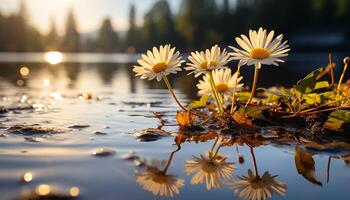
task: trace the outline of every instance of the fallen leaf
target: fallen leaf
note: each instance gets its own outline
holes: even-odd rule
[[[316,179],[315,174],[315,162],[311,154],[302,150],[301,148],[297,146],[295,149],[295,165],[298,172],[300,174],[307,180],[312,183],[318,185],[322,186],[322,183]]]

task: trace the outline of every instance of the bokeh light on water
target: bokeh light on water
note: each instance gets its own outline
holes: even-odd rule
[[[45,55],[45,60],[49,63],[53,65],[55,65],[61,63],[63,60],[63,54],[59,52],[55,51],[50,51],[52,52],[47,52]]]

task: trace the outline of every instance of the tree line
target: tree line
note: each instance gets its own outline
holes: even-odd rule
[[[142,25],[137,27],[136,18],[136,9],[134,5],[130,5],[129,16],[129,29],[124,35],[112,27],[111,19],[106,18],[102,23],[95,37],[82,37],[78,30],[79,25],[76,20],[73,9],[67,15],[63,37],[58,35],[54,19],[48,34],[43,35],[34,27],[29,22],[30,17],[23,0],[17,13],[5,16],[0,13],[0,51],[41,51],[56,50],[70,52],[87,52],[91,51],[106,52],[142,52],[151,47],[166,43],[170,43],[185,51],[206,48],[217,43],[225,45],[234,44],[234,37],[241,33],[245,33],[251,28],[257,28],[261,26],[268,29],[274,29],[278,33],[283,33],[288,37],[296,33],[311,32],[311,34],[337,32],[350,36],[350,1],[346,0],[226,0],[219,1],[213,0],[182,0],[178,13],[172,13],[167,0],[158,0],[144,16]],[[346,50],[350,44],[350,39],[346,39],[342,45],[338,46],[336,50]]]

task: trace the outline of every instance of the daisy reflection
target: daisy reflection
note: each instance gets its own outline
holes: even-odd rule
[[[273,194],[278,194],[276,195],[283,196],[286,192],[286,184],[283,182],[275,179],[278,175],[272,176],[267,170],[261,177],[258,175],[254,175],[252,171],[249,168],[247,176],[238,176],[236,180],[231,183],[232,188],[235,194],[239,197],[246,200],[264,200],[268,198],[272,198]]]
[[[177,149],[171,153],[167,162],[162,170],[159,167],[150,165],[146,166],[145,170],[140,172],[136,172],[136,182],[143,187],[143,189],[148,191],[152,193],[153,195],[160,196],[172,197],[176,194],[180,194],[180,190],[184,185],[184,180],[182,179],[177,178],[177,176],[170,174],[166,173],[172,161],[174,154],[181,149],[180,145],[179,144]]]
[[[261,177],[259,174],[257,166],[254,152],[252,147],[250,147],[251,154],[253,159],[255,174],[249,168],[247,176],[237,176],[232,182],[228,184],[237,196],[242,199],[247,200],[264,200],[271,197],[275,194],[280,196],[284,196],[286,192],[287,188],[285,183],[276,179],[277,175],[272,176],[267,170]]]
[[[218,153],[220,146],[220,144],[217,148],[215,152],[214,150],[216,145],[218,141],[218,138],[214,144],[211,151],[201,155],[197,156],[193,156],[193,160],[186,161],[185,166],[185,173],[188,175],[193,175],[190,183],[194,185],[199,184],[205,184],[208,191],[213,188],[217,189],[220,188],[225,181],[230,179],[234,170],[234,164],[226,161],[228,157]]]

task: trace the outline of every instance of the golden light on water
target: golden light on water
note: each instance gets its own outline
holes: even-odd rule
[[[49,185],[43,184],[38,186],[37,186],[35,190],[37,194],[37,195],[41,196],[45,196],[49,195],[51,191],[51,187]]]
[[[30,71],[29,68],[28,68],[24,66],[20,68],[20,73],[22,76],[26,76],[29,75]]]
[[[43,80],[43,85],[47,87],[48,86],[50,85],[50,79],[47,78]]]
[[[21,79],[20,79],[16,81],[17,86],[23,86],[24,85],[24,81]]]
[[[49,63],[54,65],[62,62],[63,58],[63,57],[62,53],[55,51],[50,51],[52,52],[47,52],[45,55],[45,60]]]
[[[80,192],[79,188],[74,186],[75,187],[71,187],[70,190],[70,194],[72,197],[76,197],[79,196]]]
[[[23,179],[25,182],[29,182],[32,181],[33,177],[31,173],[28,172],[23,175]]]

